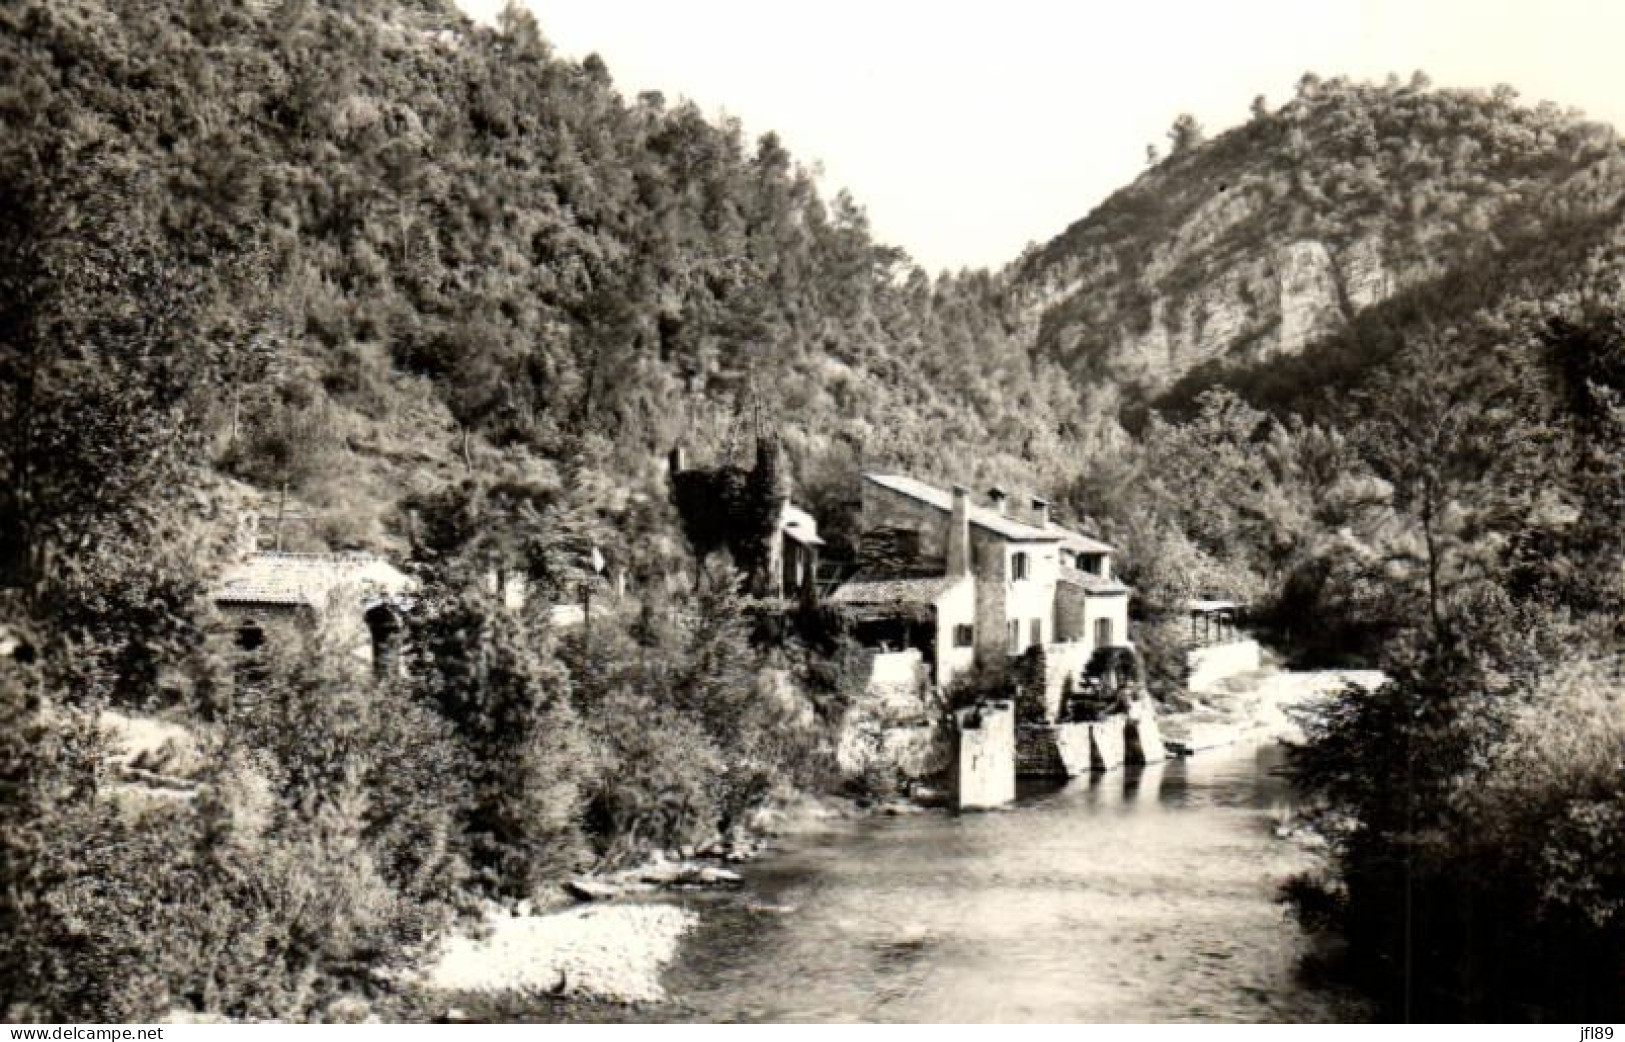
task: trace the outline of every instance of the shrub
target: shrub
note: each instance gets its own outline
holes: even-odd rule
[[[412,619],[415,686],[450,722],[470,772],[470,803],[465,825],[476,875],[490,891],[521,897],[531,895],[552,879],[579,866],[586,851],[581,830],[583,808],[582,785],[588,769],[589,749],[570,697],[570,679],[543,620],[528,613],[511,611],[485,590],[474,588],[431,591]]]

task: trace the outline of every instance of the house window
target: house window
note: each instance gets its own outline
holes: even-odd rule
[[[1007,627],[1008,650],[1010,654],[1019,654],[1022,650],[1020,639],[1020,625],[1019,620],[1009,620]]]
[[[972,647],[974,643],[974,627],[969,624],[959,624],[954,627],[953,636],[953,646],[957,648],[965,648]]]
[[[1013,580],[1026,580],[1029,575],[1028,555],[1024,552],[1016,552],[1012,557],[1011,575]]]
[[[1034,618],[1030,620],[1030,644],[1034,645],[1043,644],[1043,633],[1042,620],[1039,618]]]
[[[1105,618],[1095,620],[1094,646],[1098,648],[1112,646],[1113,633],[1112,620]]]
[[[1096,554],[1079,555],[1079,570],[1095,575],[1103,575],[1103,555]]]

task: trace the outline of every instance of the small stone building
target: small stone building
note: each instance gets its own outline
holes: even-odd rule
[[[940,575],[886,578],[857,578],[840,585],[829,598],[829,603],[839,608],[851,622],[854,637],[862,644],[877,651],[876,672],[887,669],[883,656],[916,653],[930,671],[931,682],[940,686],[974,666],[975,584],[969,576],[955,577]]]
[[[249,653],[301,627],[326,627],[358,657],[372,663],[375,673],[381,677],[399,669],[398,654],[402,628],[400,612],[415,586],[415,581],[379,555],[360,553],[297,553],[252,550],[226,570],[212,596],[215,605],[228,622],[230,640],[239,651]]]

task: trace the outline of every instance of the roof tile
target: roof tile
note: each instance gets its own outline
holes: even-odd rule
[[[968,580],[961,578],[950,578],[945,576],[904,578],[871,578],[860,574],[835,590],[828,598],[831,603],[868,605],[896,603],[921,604],[934,604],[940,597],[957,584]]]
[[[412,579],[382,557],[359,553],[317,554],[258,552],[228,568],[213,596],[216,603],[308,606],[317,609],[325,608],[332,594],[344,588],[354,588],[364,599],[397,597],[407,592],[415,585]]]
[[[1114,549],[1107,544],[1075,532],[1052,521],[1042,528],[1000,513],[996,510],[970,503],[968,517],[970,522],[1013,541],[1055,541],[1081,553],[1111,553]],[[870,473],[864,475],[865,479],[881,487],[924,503],[946,513],[952,511],[952,494],[907,476]]]

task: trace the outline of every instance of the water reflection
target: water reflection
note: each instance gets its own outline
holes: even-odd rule
[[[1301,853],[1272,837],[1267,812],[1291,795],[1270,769],[1280,763],[1276,750],[1242,747],[1039,790],[1026,790],[1013,810],[961,816],[936,815],[856,823],[796,844],[753,870],[751,894],[710,903],[703,910],[705,924],[686,946],[667,983],[687,1019],[979,1021],[1306,1020],[1347,1016],[1325,996],[1299,987],[1292,974],[1302,940],[1272,899],[1279,880],[1302,864]]]

